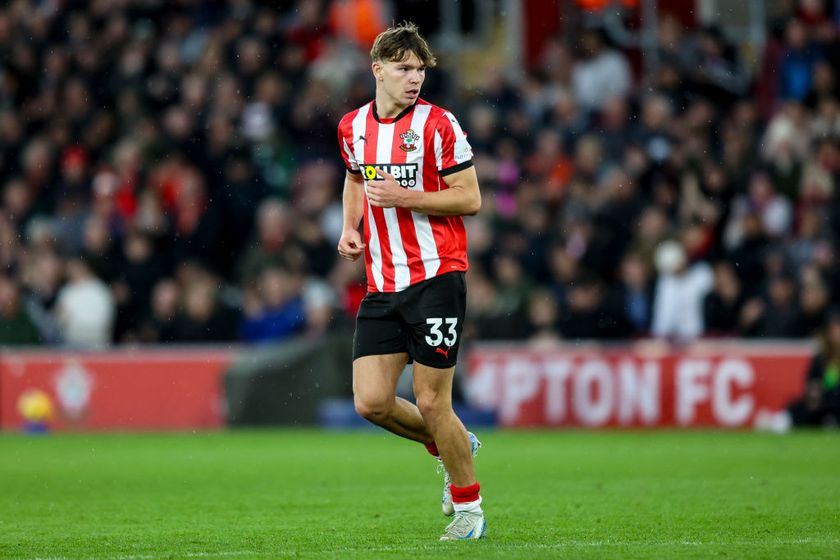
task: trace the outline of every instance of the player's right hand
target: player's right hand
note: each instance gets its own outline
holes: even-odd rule
[[[357,260],[364,250],[365,245],[362,241],[360,233],[356,230],[346,230],[343,233],[339,241],[337,249],[341,257],[353,261]]]

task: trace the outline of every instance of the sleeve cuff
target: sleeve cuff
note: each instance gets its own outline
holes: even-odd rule
[[[468,160],[454,166],[439,170],[439,176],[446,176],[468,168],[473,166],[473,160]]]
[[[361,169],[353,169],[349,167],[346,167],[346,169],[349,173],[354,174],[361,174]]]

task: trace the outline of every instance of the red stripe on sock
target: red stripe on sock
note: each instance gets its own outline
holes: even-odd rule
[[[428,452],[433,456],[437,458],[440,456],[438,449],[435,442],[432,442],[428,444],[424,444]]]
[[[477,482],[469,486],[463,487],[457,487],[453,484],[450,486],[453,502],[458,503],[464,503],[476,501],[479,497],[480,486],[478,482]]]

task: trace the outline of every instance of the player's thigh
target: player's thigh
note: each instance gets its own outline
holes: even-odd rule
[[[402,305],[401,312],[408,329],[408,352],[415,362],[438,369],[446,369],[454,366],[457,360],[466,305],[466,284],[463,272],[452,272],[427,280]]]
[[[357,314],[353,345],[353,382],[354,396],[368,405],[378,407],[383,403],[393,399],[397,381],[408,359],[407,346],[408,331],[397,309],[398,302],[397,295],[390,293],[368,293],[361,303]]]
[[[405,351],[400,353],[377,355],[368,355],[355,359],[353,363],[353,393],[356,400],[366,405],[374,407],[382,406],[393,401],[396,394],[396,388],[398,380],[408,361],[409,357]]]

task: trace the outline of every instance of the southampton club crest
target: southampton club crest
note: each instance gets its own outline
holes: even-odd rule
[[[420,137],[412,130],[410,129],[400,135],[400,137],[403,141],[403,144],[399,146],[400,149],[406,152],[414,151],[416,148],[416,143]]]

